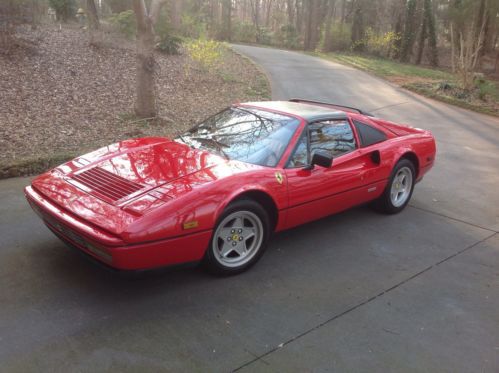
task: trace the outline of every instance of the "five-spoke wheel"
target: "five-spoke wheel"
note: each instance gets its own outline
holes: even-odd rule
[[[207,251],[205,258],[205,263],[210,270],[219,274],[233,274],[241,272],[248,268],[258,260],[263,253],[269,234],[269,220],[266,211],[257,202],[250,200],[240,200],[229,205],[222,215],[217,224],[213,234],[210,247]]]
[[[384,192],[378,200],[374,201],[374,206],[376,209],[386,213],[393,214],[402,211],[409,202],[413,192],[416,174],[414,165],[410,160],[403,158],[395,165],[387,186]]]
[[[256,253],[263,239],[263,226],[261,221],[257,215],[250,211],[236,211],[229,215],[221,221],[214,235],[212,245],[215,252],[215,258],[224,265],[230,267],[235,267],[243,265],[250,260]]]
[[[412,183],[413,176],[412,172],[406,165],[398,170],[392,182],[390,192],[390,196],[392,204],[396,207],[402,206],[408,199],[412,191],[413,181]]]

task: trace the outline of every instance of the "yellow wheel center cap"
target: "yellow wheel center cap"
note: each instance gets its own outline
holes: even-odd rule
[[[236,234],[232,236],[232,240],[235,241],[237,241],[239,238],[240,237]]]

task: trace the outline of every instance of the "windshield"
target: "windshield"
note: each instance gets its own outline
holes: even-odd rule
[[[276,167],[289,142],[299,125],[299,120],[294,118],[270,112],[252,108],[231,107],[208,119],[175,139],[177,141],[183,142],[192,147],[204,149],[221,155],[227,158],[263,166]]]

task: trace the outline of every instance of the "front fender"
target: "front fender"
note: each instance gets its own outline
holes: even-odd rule
[[[287,187],[287,183],[284,172],[279,170],[271,170],[258,175],[257,182],[256,181],[244,185],[231,191],[217,209],[216,212],[216,220],[218,219],[230,203],[240,198],[250,192],[258,192],[263,193],[269,197],[274,203],[277,209],[277,214],[281,210],[286,209],[288,204]]]

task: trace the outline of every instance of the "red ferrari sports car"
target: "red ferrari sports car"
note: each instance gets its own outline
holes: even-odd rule
[[[261,257],[271,234],[368,202],[387,213],[398,213],[408,204],[416,182],[422,179],[434,164],[436,149],[434,138],[429,131],[403,126],[374,117],[357,109],[337,105],[295,99],[290,101],[245,103],[234,105],[209,118],[173,140],[161,137],[133,139],[114,144],[77,158],[38,176],[25,190],[26,197],[33,209],[53,232],[65,242],[113,268],[124,270],[139,270],[184,263],[202,261],[209,270],[221,274],[235,274],[247,269]]]

